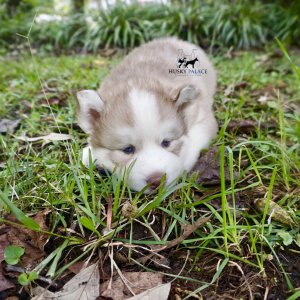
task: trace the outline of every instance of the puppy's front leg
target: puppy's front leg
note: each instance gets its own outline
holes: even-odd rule
[[[205,118],[202,122],[194,125],[189,131],[187,135],[187,139],[184,147],[181,153],[181,157],[183,162],[184,170],[189,171],[193,168],[199,156],[201,150],[208,147],[211,140],[216,135],[218,126],[216,120],[212,114]]]

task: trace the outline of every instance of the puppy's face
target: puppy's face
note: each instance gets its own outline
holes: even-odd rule
[[[195,96],[195,91],[189,87],[187,87],[178,92],[175,99],[163,93],[151,92],[136,88],[132,88],[125,96],[117,95],[114,99],[104,100],[94,91],[87,90],[77,93],[79,103],[78,120],[80,125],[89,135],[93,159],[99,165],[110,171],[115,171],[119,176],[123,176],[124,170],[128,170],[128,185],[135,190],[141,190],[148,184],[147,193],[158,186],[163,176],[165,176],[167,185],[176,179],[182,171],[182,160],[180,154],[186,138],[186,128],[181,106]]]

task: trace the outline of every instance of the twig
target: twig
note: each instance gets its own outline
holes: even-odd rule
[[[152,253],[151,253],[145,257],[143,257],[139,259],[136,260],[143,264],[144,264],[155,255],[156,255],[161,251],[171,248],[179,244],[183,241],[191,234],[195,231],[202,225],[209,221],[210,217],[211,216],[203,218],[202,217],[197,219],[195,223],[186,225],[183,226],[184,231],[182,235],[179,237],[166,243],[166,244],[162,246],[158,245],[153,245],[152,248]]]
[[[202,218],[202,217],[197,219],[195,223],[186,225],[183,226],[184,231],[182,235],[179,237],[166,243],[166,245],[160,246],[154,246],[153,249],[156,253],[161,251],[167,249],[171,248],[179,244],[183,241],[190,235],[195,231],[202,225],[208,222],[210,218],[210,216],[208,217]],[[155,247],[160,247],[158,248]]]

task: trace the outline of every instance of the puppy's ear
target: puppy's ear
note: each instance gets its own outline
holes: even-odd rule
[[[184,86],[174,91],[173,98],[176,104],[177,109],[178,108],[182,107],[182,105],[191,103],[198,98],[200,94],[200,90],[193,86]]]
[[[99,95],[96,91],[90,90],[84,90],[77,92],[78,107],[77,118],[79,126],[87,133],[92,133],[93,129],[93,128],[97,122],[100,118],[100,115],[102,110],[104,106],[104,104]]]

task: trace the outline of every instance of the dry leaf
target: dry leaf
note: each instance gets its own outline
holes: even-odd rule
[[[6,248],[9,244],[9,242],[6,235],[5,234],[1,234],[3,235],[0,235],[0,264],[4,259],[4,252],[5,246]],[[1,226],[0,228],[1,230]]]
[[[122,275],[124,276],[123,280],[118,276],[112,283],[110,288],[109,285],[109,281],[104,282],[101,286],[101,296],[104,297],[110,298],[114,300],[121,300],[126,299],[132,294],[127,287],[128,286],[136,295],[142,292],[147,291],[162,284],[163,275],[158,273],[146,272],[123,272]],[[156,297],[150,299],[161,299]],[[144,299],[142,298],[135,298],[138,299]]]
[[[15,137],[18,139],[24,141],[33,142],[40,141],[44,141],[44,144],[51,143],[49,142],[56,141],[61,141],[68,140],[72,139],[72,136],[68,134],[52,133],[49,134],[45,136],[34,137],[30,138],[30,137],[23,136]]]
[[[94,59],[94,64],[98,66],[99,67],[106,67],[107,65],[107,61],[105,60],[100,59],[96,59],[95,61]]]
[[[0,120],[0,133],[5,133],[9,132],[11,133],[15,131],[21,121],[21,119],[14,119],[16,120],[5,119],[5,118]]]
[[[267,84],[263,87],[259,89],[256,89],[251,92],[251,94],[253,97],[257,97],[263,95],[270,97],[268,98],[276,99],[277,97],[277,89],[285,88],[287,86],[285,86],[281,83],[277,84],[279,85],[269,84]]]
[[[68,91],[62,90],[63,91],[58,91],[54,93],[56,94],[47,95],[47,97],[44,93],[42,94],[40,100],[39,98],[39,103],[40,105],[48,107],[49,105],[51,106],[55,105],[62,106],[66,104],[68,97],[69,99],[70,94]]]
[[[262,104],[265,104],[270,98],[265,95],[264,96],[260,96],[258,100],[256,100]]]
[[[251,120],[231,120],[227,126],[226,131],[228,132],[232,132],[245,134],[249,134],[256,131],[257,128],[260,127],[260,129],[266,130],[269,129],[276,128],[276,124],[272,122],[259,124],[259,122]]]
[[[50,97],[49,99],[42,98],[40,102],[42,106],[44,106],[48,107],[49,105],[51,106],[55,105],[59,105],[60,103],[60,99],[58,97],[52,96],[54,97]]]
[[[151,299],[160,300],[167,300],[170,292],[171,284],[172,283],[165,283],[167,284],[160,285],[146,291],[142,293],[132,297],[127,300],[153,300]]]
[[[21,104],[27,108],[30,109],[32,109],[33,106],[32,103],[31,103],[27,100],[24,99],[20,101],[20,105]]]
[[[73,277],[70,281],[66,283],[62,290],[62,291],[54,293],[40,287],[35,288],[33,291],[34,297],[30,300],[95,300],[99,295],[99,286],[100,278],[99,273],[98,262],[84,269],[79,273]]]
[[[224,96],[227,97],[231,95],[233,93],[234,89],[234,84],[229,84],[231,85],[228,85],[224,92]]]
[[[240,81],[242,82],[238,82],[235,86],[235,90],[243,89],[244,88],[248,86],[250,84],[246,81]]]
[[[295,225],[295,223],[287,211],[275,202],[271,200],[268,209],[267,214],[271,216],[271,220],[272,219],[286,225],[293,226]],[[265,207],[266,205],[266,199],[257,199],[255,200],[254,201],[255,206],[259,212],[264,212]]]
[[[207,186],[218,185],[220,184],[220,160],[219,149],[218,147],[214,147],[209,150],[209,151],[199,158],[194,167],[192,171],[193,172],[198,172],[199,176],[197,182],[200,182]],[[230,175],[228,167],[225,164],[225,181],[228,182],[230,181]],[[237,175],[235,172],[234,176],[236,179]]]
[[[23,247],[25,249],[25,253],[23,257],[22,256],[22,261],[25,267],[31,268],[37,265],[42,258],[44,258],[44,246],[49,236],[40,232],[33,231],[23,226],[16,225],[10,224],[1,224],[0,229],[1,237],[4,236],[6,237],[10,245],[15,245]],[[31,217],[34,221],[38,223],[41,229],[42,230],[47,231],[48,229],[45,223],[45,218],[49,211],[45,210],[38,213]],[[14,223],[18,223],[17,219],[13,215],[9,215],[4,218]]]
[[[68,268],[72,273],[76,274],[80,273],[80,272],[84,266],[85,262],[84,261],[80,261],[78,262],[77,262],[69,266]]]
[[[228,124],[226,130],[226,131],[230,132],[243,133],[248,133],[255,132],[257,127],[258,127],[258,123],[256,121],[248,120],[231,120]]]
[[[0,293],[7,290],[12,288],[16,286],[13,284],[4,277],[3,273],[3,269],[1,264],[4,259],[4,255],[3,255],[5,247],[9,246],[9,242],[6,235],[1,235],[0,238]]]

